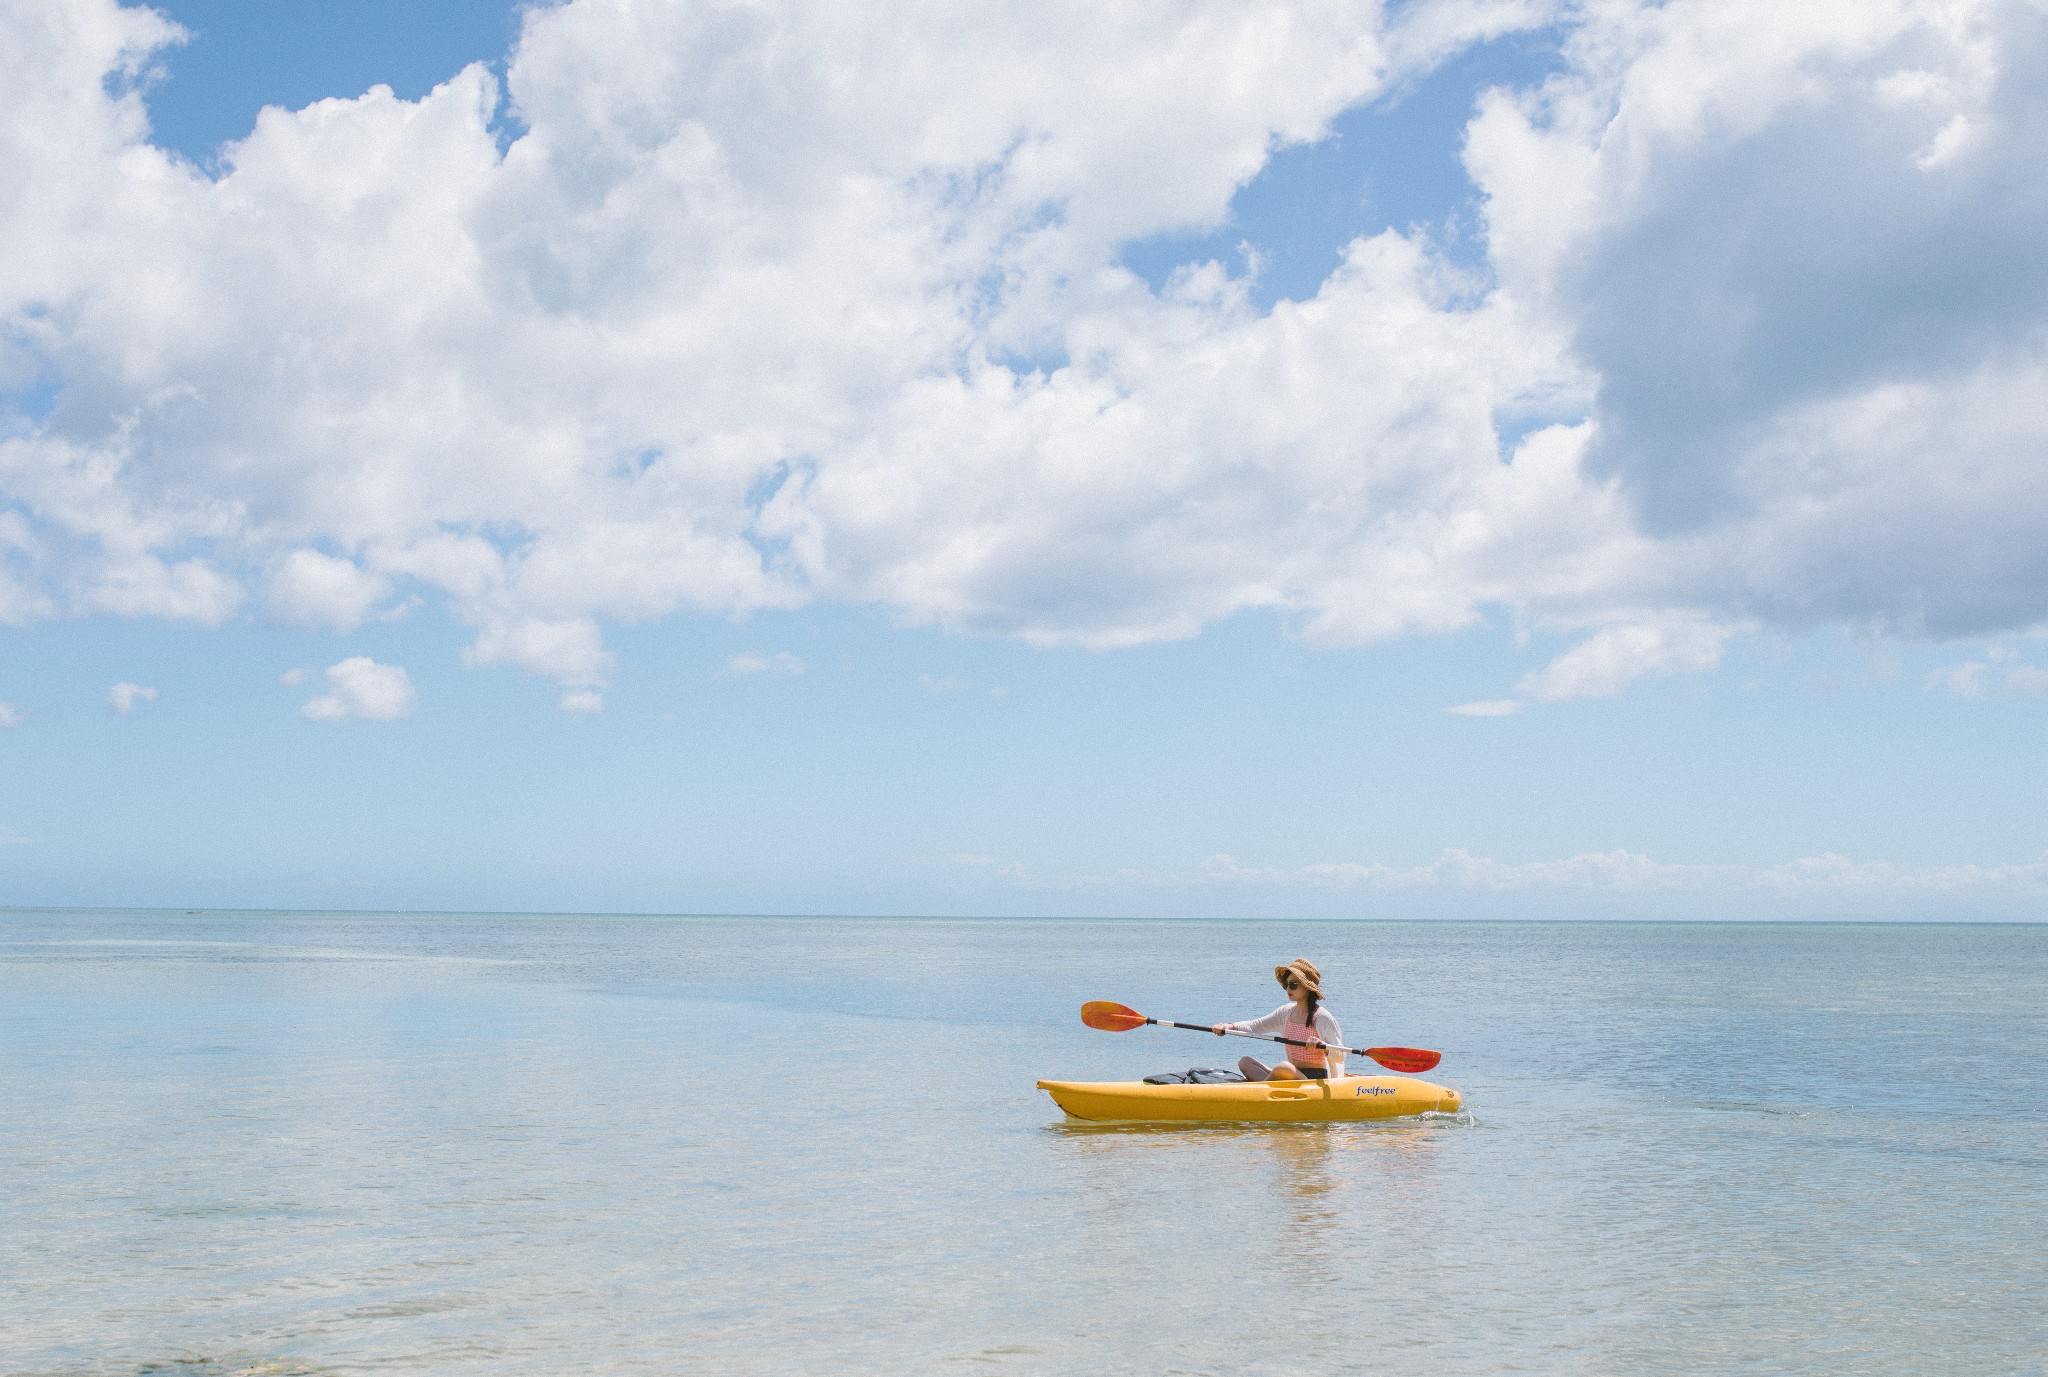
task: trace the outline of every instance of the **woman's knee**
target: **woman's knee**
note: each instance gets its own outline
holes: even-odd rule
[[[1291,1063],[1286,1061],[1282,1061],[1272,1068],[1269,1079],[1304,1079],[1302,1072]]]
[[[1247,1055],[1240,1058],[1238,1065],[1240,1071],[1248,1081],[1262,1081],[1269,1078],[1268,1068],[1256,1058]]]

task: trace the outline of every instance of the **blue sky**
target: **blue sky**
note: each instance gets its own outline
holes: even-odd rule
[[[2040,150],[2027,84],[2044,23],[1991,6],[1966,42],[1941,13],[1820,6],[1797,31],[1763,7],[1668,4],[1635,16],[1526,3],[1202,7],[1049,26],[1024,11],[872,17],[793,2],[752,11],[584,0],[522,16],[499,4],[158,5],[185,33],[108,0],[34,0],[6,21],[21,68],[5,134],[23,186],[0,226],[0,706],[0,900],[18,904],[613,911],[1314,916],[2039,918],[2048,894],[2041,721],[2048,704],[2043,292],[2025,263],[2048,209],[2012,185]]]

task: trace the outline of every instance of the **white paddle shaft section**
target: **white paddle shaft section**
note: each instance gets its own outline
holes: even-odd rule
[[[1350,1048],[1332,1044],[1316,1043],[1274,1035],[1266,1035],[1226,1028],[1225,1035],[1273,1042],[1298,1047],[1320,1047],[1327,1051],[1349,1054],[1370,1055],[1365,1049]],[[1148,1023],[1214,1034],[1214,1029],[1208,1026],[1148,1018]]]

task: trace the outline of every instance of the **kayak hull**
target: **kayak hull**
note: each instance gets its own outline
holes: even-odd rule
[[[1042,1080],[1037,1083],[1070,1118],[1091,1122],[1331,1122],[1386,1119],[1436,1112],[1455,1113],[1463,1107],[1458,1091],[1414,1078],[1393,1076],[1348,1076],[1329,1080],[1290,1080],[1202,1085],[1131,1082],[1086,1083]]]

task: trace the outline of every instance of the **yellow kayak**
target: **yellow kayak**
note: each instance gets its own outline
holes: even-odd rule
[[[1422,1080],[1398,1076],[1347,1076],[1329,1080],[1285,1080],[1241,1083],[1156,1085],[1143,1082],[1084,1083],[1042,1080],[1037,1082],[1071,1118],[1092,1122],[1325,1122],[1382,1119],[1436,1112],[1455,1113],[1463,1104],[1458,1091]]]

